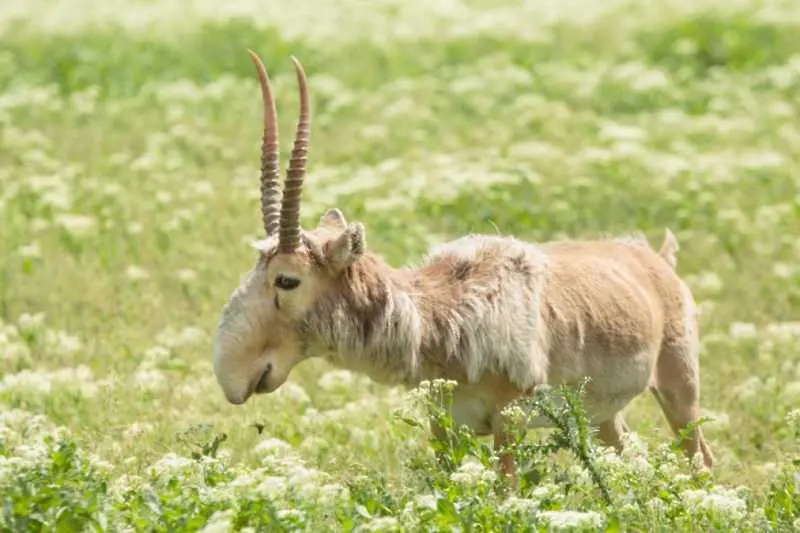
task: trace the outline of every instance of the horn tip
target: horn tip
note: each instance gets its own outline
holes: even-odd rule
[[[249,49],[246,49],[252,60],[260,70],[263,68],[263,62],[260,57],[256,52],[251,49],[247,48]]]
[[[304,70],[301,63],[297,57],[291,54],[290,58],[294,64],[295,68],[300,71]]]

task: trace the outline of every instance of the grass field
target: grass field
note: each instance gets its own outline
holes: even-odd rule
[[[800,9],[794,1],[387,0],[190,2],[186,0],[10,1],[0,6],[0,531],[293,531],[533,531],[562,528],[633,531],[797,531],[800,527]],[[528,473],[518,494],[509,495],[493,478],[489,443],[463,435],[452,459],[472,456],[453,473],[437,468],[427,430],[398,419],[419,412],[406,390],[382,387],[316,360],[302,364],[280,392],[237,407],[226,403],[211,370],[211,338],[224,302],[256,258],[248,242],[261,236],[258,181],[261,101],[248,47],[262,54],[276,89],[285,156],[299,108],[290,54],[300,58],[310,78],[314,115],[302,221],[313,225],[327,206],[367,225],[369,245],[396,265],[419,260],[430,244],[468,232],[511,233],[531,241],[641,231],[657,246],[668,226],[680,240],[679,267],[702,306],[702,405],[709,419],[704,429],[717,458],[713,477],[705,476],[669,448],[673,438],[652,396],[641,396],[626,411],[637,437],[622,462],[592,444],[588,458],[576,458],[588,444],[563,431],[566,450],[547,455],[549,431],[532,432],[520,456]]]

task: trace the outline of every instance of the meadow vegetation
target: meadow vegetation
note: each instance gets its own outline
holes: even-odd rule
[[[0,531],[480,531],[599,530],[644,531],[800,531],[800,23],[800,8],[792,0],[614,0],[439,0],[145,1],[32,0],[0,3]],[[622,458],[602,448],[587,430],[576,391],[546,391],[530,401],[560,424],[556,430],[529,432],[515,448],[524,475],[518,493],[510,492],[494,474],[492,445],[453,427],[444,465],[438,465],[424,417],[431,395],[447,394],[449,384],[435,383],[419,392],[383,387],[315,360],[302,364],[278,393],[237,406],[227,404],[212,374],[210,341],[222,306],[256,256],[248,243],[261,236],[258,181],[261,103],[249,47],[261,54],[275,85],[285,156],[296,119],[297,95],[290,53],[301,59],[310,79],[314,114],[302,217],[307,226],[333,205],[366,224],[370,246],[396,265],[418,261],[431,244],[469,232],[510,233],[530,241],[642,231],[657,247],[668,226],[680,241],[679,267],[701,305],[703,427],[717,459],[710,477],[682,457],[652,396],[633,401],[625,416],[635,435]]]

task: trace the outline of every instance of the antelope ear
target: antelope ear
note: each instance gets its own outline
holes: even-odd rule
[[[348,225],[343,233],[335,240],[328,243],[325,252],[327,258],[331,266],[338,271],[345,269],[354,263],[364,254],[366,247],[365,229],[362,223],[353,223]]]
[[[673,269],[677,269],[677,253],[680,249],[679,243],[673,233],[667,228],[665,231],[665,239],[658,253]]]
[[[347,227],[347,222],[342,212],[338,208],[333,208],[326,211],[324,215],[320,219],[319,226],[322,226],[338,230],[345,230]]]
[[[258,251],[263,253],[270,249],[271,242],[269,238],[264,238],[266,239],[254,240],[250,241],[249,244],[252,248]]]

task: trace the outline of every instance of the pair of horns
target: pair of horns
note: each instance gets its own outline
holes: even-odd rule
[[[254,51],[248,51],[258,70],[263,103],[263,135],[261,151],[261,207],[264,225],[267,236],[272,236],[277,230],[279,237],[278,251],[282,253],[291,253],[300,246],[300,229],[299,220],[300,200],[306,165],[310,134],[310,107],[307,80],[301,64],[295,57],[291,57],[296,71],[300,95],[300,112],[282,199],[279,184],[280,171],[279,158],[279,140],[276,107],[269,79],[262,61]]]

